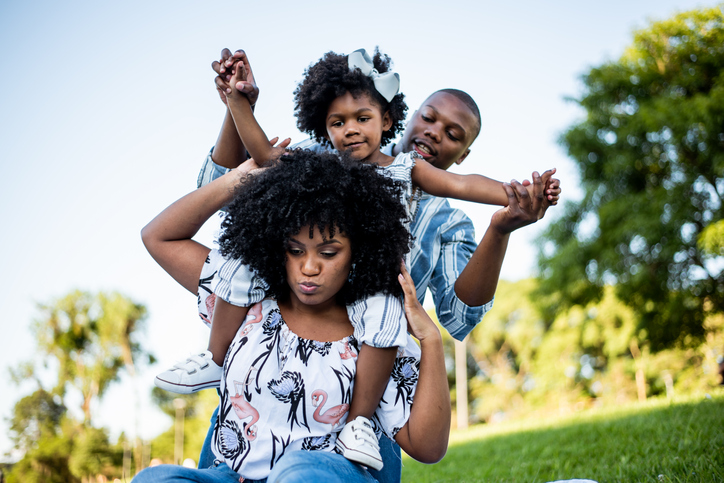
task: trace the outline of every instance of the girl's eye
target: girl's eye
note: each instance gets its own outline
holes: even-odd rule
[[[288,251],[289,254],[294,255],[298,255],[302,253],[302,250],[297,248],[289,248]]]
[[[342,122],[340,121],[336,121],[331,124],[332,127],[338,127],[342,126]]]
[[[362,122],[360,123],[366,122],[371,118],[367,117],[360,117],[358,120],[358,122]]]
[[[337,253],[338,252],[321,252],[321,255],[328,258],[334,257]]]

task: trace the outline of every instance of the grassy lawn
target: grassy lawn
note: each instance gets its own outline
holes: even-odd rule
[[[423,465],[404,455],[402,482],[543,482],[567,478],[590,478],[601,483],[618,482],[724,482],[724,389],[705,397],[692,397],[673,401],[659,400],[614,409],[594,410],[567,417],[506,423],[492,426],[482,425],[453,433],[446,457],[437,465]]]

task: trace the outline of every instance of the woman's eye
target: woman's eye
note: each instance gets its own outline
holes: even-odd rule
[[[334,257],[337,253],[338,252],[321,252],[321,255],[328,258]]]
[[[298,255],[302,253],[302,250],[301,250],[297,248],[289,248],[288,251],[289,254],[294,255]]]

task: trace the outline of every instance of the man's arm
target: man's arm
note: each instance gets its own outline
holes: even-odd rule
[[[492,300],[496,290],[503,261],[507,247],[510,233],[524,226],[534,223],[543,217],[550,203],[544,194],[545,186],[538,172],[533,172],[533,197],[523,185],[515,181],[504,186],[508,199],[508,206],[498,211],[494,214],[489,227],[466,267],[455,282],[455,291],[460,300],[466,304],[472,306],[482,305]]]

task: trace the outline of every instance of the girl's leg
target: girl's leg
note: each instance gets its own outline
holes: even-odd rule
[[[346,459],[339,454],[321,451],[307,451],[299,450],[283,455],[275,465],[267,479],[267,483],[305,483],[314,482],[337,483],[373,483],[377,481],[362,466]]]
[[[397,352],[397,347],[378,348],[363,344],[358,355],[353,395],[347,421],[351,421],[360,416],[371,419],[380,402],[389,381]]]
[[[217,296],[215,301],[208,350],[211,352],[214,363],[218,366],[222,366],[226,354],[230,345],[243,322],[250,308],[233,305],[225,301]]]
[[[352,399],[346,425],[338,436],[336,446],[346,458],[374,469],[379,470],[383,468],[383,462],[379,449],[378,442],[369,421],[377,408],[389,381],[397,351],[397,347],[383,348],[377,348],[363,344],[357,359],[357,369]]]
[[[231,343],[248,312],[249,308],[232,305],[217,297],[216,298],[212,320],[208,350],[201,354],[192,356],[182,362],[175,364],[174,367],[156,376],[155,385],[170,392],[186,394],[209,388],[218,388],[223,374],[223,361]]]

